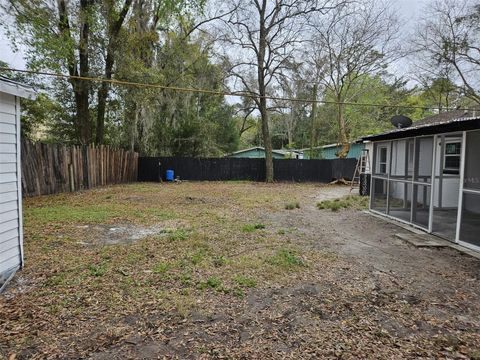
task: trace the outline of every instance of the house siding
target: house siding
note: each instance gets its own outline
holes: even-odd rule
[[[19,126],[17,108],[18,110],[18,99],[12,95],[0,92],[0,285],[6,280],[11,273],[20,267],[22,263],[21,240],[21,196],[19,192]]]
[[[323,159],[334,159],[338,158],[336,154],[341,150],[341,146],[336,146],[334,147],[324,148],[322,152],[322,155]],[[364,148],[364,144],[351,144],[350,149],[348,153],[346,158],[354,158],[358,159],[360,157],[362,149]]]
[[[340,145],[338,146],[332,146],[320,148],[318,147],[314,148],[314,158],[324,159],[329,160],[337,159],[338,158],[336,154],[341,150],[342,146]],[[346,158],[353,158],[358,159],[360,156],[365,145],[354,143],[350,145],[350,149],[348,153]],[[310,153],[309,149],[304,149],[304,159],[310,159]]]
[[[265,158],[265,151],[262,149],[250,149],[250,150],[242,152],[234,153],[236,154],[229,155],[229,157],[238,158]],[[273,158],[278,159],[284,159],[284,156],[277,153],[273,152]]]

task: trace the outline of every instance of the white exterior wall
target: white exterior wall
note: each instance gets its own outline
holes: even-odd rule
[[[374,143],[372,142],[365,142],[364,145],[364,149],[367,149],[369,158],[366,165],[365,173],[367,174],[371,174],[372,172],[372,171],[371,167],[373,166],[374,148]]]
[[[20,148],[19,97],[2,92],[0,92],[0,286],[9,276],[13,272],[22,266],[23,257],[22,238],[21,199]]]
[[[441,197],[441,205],[440,202],[440,188],[439,184],[441,179],[435,179],[435,197],[434,206],[444,208],[458,208],[458,200],[460,184],[460,175],[444,175],[448,177],[443,178],[442,192]],[[437,142],[437,151],[436,162],[435,175],[440,177],[440,171],[441,165],[444,160],[444,155],[441,150],[441,137],[438,137]],[[456,138],[450,138],[451,140],[455,139],[461,142],[463,138],[460,137]],[[463,143],[462,146],[466,146]]]

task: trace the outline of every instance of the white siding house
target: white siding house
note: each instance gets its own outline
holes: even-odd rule
[[[0,77],[0,291],[12,275],[23,266],[23,247],[22,214],[21,173],[20,151],[21,147],[20,134],[20,98],[35,98],[35,92],[19,84]]]

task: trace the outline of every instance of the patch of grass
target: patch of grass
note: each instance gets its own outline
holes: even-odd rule
[[[203,248],[202,248],[200,249],[199,249],[189,256],[189,258],[190,262],[194,265],[198,265],[206,259],[208,255],[207,250]]]
[[[285,249],[280,249],[275,254],[267,259],[267,262],[273,265],[285,268],[289,268],[301,266],[305,265],[302,259],[293,251]]]
[[[260,223],[255,223],[257,224],[246,224],[242,227],[242,231],[245,232],[253,232],[257,230],[265,229],[266,227],[265,225]]]
[[[238,286],[248,288],[253,288],[257,286],[257,282],[255,279],[248,277],[240,275],[238,275],[234,277],[233,280]]]
[[[100,277],[106,274],[106,273],[108,269],[108,264],[105,262],[103,262],[99,264],[92,264],[88,266],[88,269],[89,273],[91,276]]]
[[[286,204],[285,205],[285,209],[287,210],[291,210],[298,209],[300,208],[300,204],[297,200],[296,202],[290,202]]]
[[[156,220],[167,220],[174,219],[178,216],[176,214],[170,211],[166,211],[162,208],[149,207],[147,208],[142,209],[142,211],[137,213],[136,215],[140,217],[144,217],[146,216],[154,218]]]
[[[198,284],[198,288],[202,290],[208,288],[220,290],[222,286],[222,281],[218,277],[212,276],[213,277],[209,277],[205,282],[201,282]]]
[[[192,286],[193,284],[192,277],[190,273],[182,273],[180,277],[180,281],[183,286],[188,287]]]
[[[231,292],[234,296],[241,299],[242,297],[243,299],[245,295],[245,291],[241,288],[239,287],[235,287]]]
[[[76,223],[101,223],[119,215],[118,210],[113,206],[98,205],[86,206],[60,205],[51,205],[47,207],[35,207],[26,209],[26,218],[34,220],[36,222],[44,224],[73,222]]]
[[[64,284],[66,281],[66,277],[64,273],[60,273],[52,276],[47,279],[46,284],[48,286],[58,286]]]
[[[174,242],[179,241],[183,241],[187,239],[189,235],[189,231],[185,229],[176,229],[169,232],[168,237],[169,241]]]
[[[368,208],[368,197],[356,195],[349,195],[342,198],[331,200],[327,200],[317,203],[318,209],[329,209],[335,212],[341,209],[353,209],[360,210]]]
[[[215,256],[212,261],[214,266],[214,267],[218,268],[224,266],[227,262],[227,261],[224,256]]]
[[[167,262],[163,262],[163,261],[157,263],[152,270],[155,273],[159,274],[163,274],[167,272],[171,267],[171,264]]]

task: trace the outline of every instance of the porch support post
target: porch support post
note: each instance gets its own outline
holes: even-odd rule
[[[428,231],[430,234],[433,230],[433,220],[434,204],[436,185],[435,173],[436,171],[437,148],[438,147],[437,142],[437,135],[434,135],[433,142],[433,148],[432,155],[433,157],[432,161],[431,184],[430,188],[431,192],[430,197],[429,218],[428,227]]]
[[[466,131],[463,131],[462,136],[461,154],[460,173],[459,195],[458,206],[457,219],[456,234],[455,241],[457,244],[460,240],[460,230],[462,213],[463,199],[464,175],[465,177],[465,159],[467,142],[466,139]]]
[[[415,182],[417,178],[418,172],[417,165],[419,162],[419,157],[417,151],[417,145],[418,139],[419,138],[415,137],[413,139],[414,143],[413,152],[414,156],[413,157],[413,172],[411,182],[411,192],[412,190],[411,196],[410,223],[414,223],[413,219],[415,218],[416,214],[416,204],[418,188],[416,192],[415,189]]]

